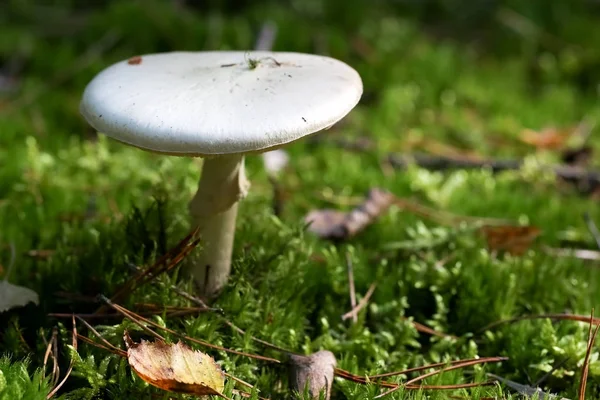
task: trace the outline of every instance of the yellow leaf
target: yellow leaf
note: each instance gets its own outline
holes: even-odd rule
[[[126,331],[123,337],[127,348],[127,357],[131,367],[141,379],[152,385],[164,390],[180,393],[199,395],[216,395],[224,398],[222,394],[224,387],[224,374],[213,358],[199,351],[193,349],[181,342],[174,344],[168,344],[162,341],[150,342],[144,340],[140,343],[134,343]]]

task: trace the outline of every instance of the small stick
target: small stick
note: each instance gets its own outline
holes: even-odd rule
[[[442,332],[437,331],[432,328],[428,326],[415,321],[410,321],[417,331],[435,336],[444,338],[448,338],[457,339],[457,337],[452,335],[446,334]],[[406,317],[402,317],[402,319],[407,319]]]
[[[470,360],[463,363],[458,364],[450,366],[424,374],[412,379],[401,385],[396,388],[391,389],[373,398],[376,399],[383,397],[392,393],[396,391],[405,386],[413,384],[429,377],[442,373],[453,370],[467,367],[479,364],[491,362],[498,362],[507,360],[507,357],[490,357],[486,358],[482,358],[477,360]]]
[[[114,303],[120,300],[127,294],[130,293],[138,287],[149,282],[160,274],[173,268],[179,264],[183,258],[197,246],[199,239],[193,240],[199,231],[199,227],[196,227],[193,231],[183,238],[177,245],[162,256],[152,265],[133,276],[118,289],[111,299]],[[105,303],[94,312],[99,313],[105,312],[106,307]]]
[[[358,319],[357,318],[357,311],[355,310],[357,306],[355,286],[353,270],[353,265],[350,253],[346,250],[346,261],[348,276],[350,297],[351,311],[341,317],[343,321],[349,317],[353,317],[352,318],[353,323],[357,323]]]
[[[193,338],[157,324],[156,323],[128,310],[125,308],[112,302],[104,296],[100,295],[100,300],[104,302],[116,311],[121,313],[144,329],[150,331],[153,335],[157,336],[164,341],[164,338],[141,323],[141,321],[151,326],[192,342],[217,350],[239,355],[264,361],[276,363],[281,363],[281,361],[273,358],[237,351],[213,344],[199,339]]]
[[[377,285],[374,281],[370,286],[364,297],[360,300],[358,304],[354,306],[351,310],[342,316],[342,319],[345,320],[351,317],[356,318],[359,311],[366,306],[375,289]]]
[[[52,352],[51,350],[53,364],[52,377],[51,384],[56,385],[60,376],[60,368],[58,364],[58,328],[54,327],[51,341],[52,347]]]
[[[71,373],[73,369],[74,363],[74,358],[72,357],[67,371],[61,382],[57,384],[47,396],[47,400],[54,396],[67,380]],[[72,319],[72,346],[76,352],[77,351],[78,345],[77,337],[78,337],[76,324],[74,316]]]
[[[447,362],[441,362],[427,365],[419,367],[416,367],[404,370],[385,373],[374,375],[368,376],[368,380],[374,380],[394,376],[406,374],[414,372],[417,372],[433,368],[442,367],[446,365],[454,365],[461,364],[472,361],[478,360],[481,358],[476,358],[478,359],[458,360]]]
[[[102,349],[111,353],[117,355],[121,357],[125,357],[127,356],[126,352],[120,349],[116,350],[105,346],[94,341],[87,337],[80,334],[76,335],[80,341],[81,340],[85,343],[89,344],[100,349]]]
[[[579,388],[579,400],[585,400],[585,395],[588,375],[589,371],[590,357],[595,340],[597,335],[600,328],[600,325],[596,325],[596,326],[592,333],[594,318],[594,310],[592,310],[590,318],[588,336],[587,350],[582,368],[582,374],[580,383]]]
[[[117,354],[125,353],[123,350],[115,346],[107,340],[90,324],[82,318],[76,315],[75,317],[81,322],[93,333],[109,348],[117,352]]]

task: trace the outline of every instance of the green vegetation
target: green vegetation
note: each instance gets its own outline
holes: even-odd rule
[[[140,54],[169,50],[250,49],[263,22],[272,21],[279,27],[274,50],[326,53],[353,65],[362,75],[366,92],[360,105],[333,130],[289,146],[291,164],[278,178],[285,204],[278,218],[273,213],[273,190],[259,156],[247,158],[247,172],[254,186],[240,206],[231,283],[214,304],[223,309],[226,317],[249,334],[240,336],[211,312],[182,317],[153,316],[153,320],[182,333],[233,349],[276,357],[281,355],[249,339],[251,335],[303,354],[327,348],[338,357],[338,366],[362,376],[478,356],[507,356],[509,361],[449,372],[423,381],[430,386],[485,381],[487,371],[522,384],[534,385],[575,399],[587,346],[588,324],[569,321],[529,320],[482,330],[494,321],[523,315],[566,312],[585,315],[600,308],[600,270],[597,263],[547,254],[546,246],[596,249],[581,215],[586,212],[600,222],[597,200],[537,169],[535,161],[560,162],[558,151],[539,151],[520,140],[523,129],[568,128],[584,122],[593,127],[587,144],[598,151],[600,60],[600,38],[594,6],[582,1],[505,1],[499,9],[477,0],[465,11],[462,2],[385,2],[355,1],[351,8],[343,1],[232,2],[194,8],[159,0],[89,2],[59,1],[51,8],[32,1],[9,0],[0,4],[0,68],[14,75],[14,86],[0,88],[0,264],[5,272],[13,243],[18,252],[11,282],[29,287],[40,294],[40,304],[0,314],[0,353],[10,357],[0,359],[0,399],[42,399],[51,387],[40,371],[53,327],[59,326],[61,376],[74,358],[74,372],[58,394],[66,399],[169,398],[133,375],[122,358],[79,341],[78,353],[71,351],[70,319],[48,318],[47,313],[93,313],[97,294],[111,295],[132,274],[127,265],[149,265],[188,233],[187,206],[196,186],[202,160],[152,155],[97,136],[77,113],[82,89],[97,72],[114,62]],[[395,207],[354,239],[337,245],[317,239],[305,231],[302,218],[310,209],[339,206],[377,186],[437,209],[462,215],[508,219],[540,227],[543,235],[522,257],[490,253],[481,237],[466,225],[445,226]],[[442,143],[453,151],[488,157],[526,158],[526,169],[494,175],[487,171],[430,172],[416,167],[393,171],[383,161],[388,153],[439,150]],[[286,396],[284,367],[205,348],[229,373],[258,387],[260,396],[276,399]],[[141,302],[169,306],[191,306],[168,287],[171,283],[191,291],[191,284],[177,271],[135,291],[121,303],[132,310]],[[451,395],[474,399],[519,397],[500,385],[448,391],[397,391],[390,399],[444,399]],[[355,325],[340,318],[350,309],[346,254],[353,260],[357,295],[362,296],[374,281],[378,287]],[[332,399],[370,399],[381,392],[379,388],[336,379]],[[123,329],[140,330],[127,319],[90,320],[108,341],[122,348]],[[586,398],[600,398],[600,364],[597,344],[592,353]],[[375,145],[364,151],[349,151],[333,144],[335,138],[354,140],[366,137]],[[412,319],[458,339],[442,338],[416,332]],[[32,255],[29,250],[52,250],[49,256]],[[97,339],[79,324],[80,333]]]

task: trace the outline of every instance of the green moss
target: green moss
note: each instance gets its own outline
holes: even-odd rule
[[[554,371],[542,384],[549,391],[575,398],[587,339],[587,324],[541,320],[520,322],[483,331],[483,327],[498,320],[525,314],[571,312],[586,315],[600,304],[600,271],[593,263],[547,255],[543,246],[595,247],[581,216],[585,210],[598,220],[597,202],[535,169],[535,161],[558,162],[557,152],[537,152],[519,139],[523,129],[539,130],[549,126],[568,127],[600,118],[592,68],[600,40],[584,12],[563,11],[564,18],[578,23],[555,29],[540,8],[505,3],[565,41],[551,46],[535,34],[519,36],[493,21],[484,48],[463,39],[468,24],[461,23],[450,39],[438,40],[424,22],[439,21],[440,15],[457,17],[440,2],[432,2],[429,10],[359,1],[355,8],[336,2],[300,2],[293,7],[257,2],[237,12],[227,6],[180,9],[174,1],[110,1],[82,7],[64,1],[51,12],[28,1],[12,1],[0,6],[0,20],[7,28],[0,37],[0,61],[21,60],[24,66],[17,76],[19,91],[0,96],[0,265],[8,260],[8,243],[14,243],[19,253],[13,280],[40,293],[40,306],[0,314],[0,351],[12,357],[0,359],[0,398],[42,398],[50,389],[40,372],[45,348],[41,337],[59,323],[47,313],[94,312],[96,294],[111,294],[132,275],[128,265],[148,265],[188,233],[187,205],[196,187],[202,161],[153,155],[117,144],[92,132],[76,111],[83,87],[102,68],[133,55],[170,50],[249,49],[262,23],[270,19],[279,26],[275,50],[330,53],[356,67],[364,79],[365,95],[360,105],[338,126],[320,136],[324,142],[301,141],[288,147],[292,162],[279,178],[286,204],[279,218],[272,215],[273,191],[259,157],[247,157],[247,169],[253,188],[240,207],[231,282],[216,302],[228,319],[247,331],[247,336],[234,332],[216,315],[204,313],[182,318],[153,317],[156,322],[209,342],[243,351],[280,356],[249,339],[250,334],[294,351],[311,352],[324,347],[337,355],[340,367],[364,375],[477,356],[507,356],[509,361],[429,378],[427,385],[485,382],[488,371],[527,385]],[[473,228],[441,225],[394,207],[359,236],[336,246],[305,233],[302,218],[308,211],[360,196],[375,185],[438,209],[464,215],[510,219],[542,228],[540,241],[521,257],[491,254]],[[78,352],[67,351],[71,334],[61,327],[61,372],[74,358],[74,372],[59,394],[68,399],[166,396],[137,378],[119,357],[80,342]],[[487,171],[432,172],[412,167],[404,171],[387,171],[382,161],[388,153],[437,149],[440,143],[485,157],[527,157],[527,169],[495,175]],[[213,350],[212,354],[227,372],[256,385],[262,397],[281,398],[285,395],[285,368]],[[172,283],[191,291],[191,283],[177,270],[130,294],[122,303],[131,309],[138,303],[189,306],[169,289]],[[494,386],[450,391],[397,391],[394,399],[445,399],[449,394],[477,399],[488,397],[510,398],[509,389]],[[363,295],[374,281],[378,287],[355,325],[340,318],[349,309],[346,252],[353,260],[357,294]],[[334,399],[369,399],[380,393],[375,385],[361,385],[336,379]],[[108,341],[121,348],[123,329],[137,330],[130,322],[110,319],[93,322]],[[368,151],[352,152],[330,144],[327,139],[366,137],[375,143]],[[590,368],[588,395],[592,399],[600,390],[600,368],[595,347]],[[432,337],[418,333],[409,320],[423,323],[459,339]],[[31,257],[28,250],[52,250],[51,257]],[[597,128],[593,128],[588,143],[597,151]],[[486,20],[485,6],[474,13]]]

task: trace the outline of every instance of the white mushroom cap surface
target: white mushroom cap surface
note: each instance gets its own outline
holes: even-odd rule
[[[215,51],[211,52],[179,52],[144,55],[117,63],[104,70],[91,81],[85,90],[80,108],[87,121],[100,132],[125,143],[155,152],[185,155],[211,155],[256,152],[279,146],[331,126],[345,116],[358,102],[362,94],[362,82],[357,72],[343,62],[328,57],[298,53],[272,52]]]

